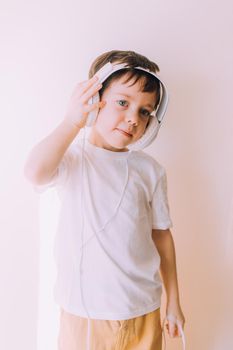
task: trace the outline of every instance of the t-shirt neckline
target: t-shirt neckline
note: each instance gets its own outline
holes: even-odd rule
[[[86,136],[84,146],[84,150],[86,148],[97,155],[101,157],[114,158],[120,159],[124,159],[128,157],[132,151],[130,150],[123,152],[112,151],[95,145],[91,143],[87,137]],[[81,145],[82,147],[82,144],[83,140],[82,140]]]

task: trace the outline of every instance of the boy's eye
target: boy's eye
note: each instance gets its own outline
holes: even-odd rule
[[[141,112],[144,117],[148,117],[152,114],[151,113],[150,111],[146,109],[142,109]],[[128,102],[125,100],[118,100],[117,103],[121,106],[125,107],[126,106]]]
[[[143,115],[146,116],[150,116],[151,112],[145,109],[143,109],[142,112]]]
[[[127,101],[125,100],[119,100],[117,101],[119,105],[124,106],[126,105]]]

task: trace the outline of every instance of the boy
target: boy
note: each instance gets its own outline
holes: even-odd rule
[[[166,292],[167,300],[166,314],[172,316],[175,322],[168,319],[167,328],[170,336],[181,336],[178,324],[184,325],[185,320],[180,306],[176,267],[174,242],[170,230],[172,223],[170,218],[166,190],[166,170],[154,159],[140,149],[140,141],[147,138],[154,112],[161,102],[161,84],[156,77],[138,68],[140,67],[155,73],[159,70],[158,66],[143,56],[132,51],[123,51],[115,50],[103,54],[94,61],[90,69],[88,80],[78,84],[73,93],[64,119],[54,131],[33,148],[25,166],[25,176],[41,191],[51,186],[56,186],[62,202],[59,225],[55,243],[58,274],[55,289],[55,298],[61,309],[60,329],[58,343],[58,350],[83,350],[88,348],[94,350],[162,350],[162,332],[160,318],[160,300],[162,289],[161,274]],[[126,64],[128,68],[120,69],[109,76],[102,84],[98,84],[98,70],[109,62],[113,64]],[[99,112],[85,137],[87,119],[90,112]],[[100,100],[91,104],[87,102],[99,92]],[[84,131],[84,137],[78,137],[80,130]],[[130,148],[139,144],[139,149]]]

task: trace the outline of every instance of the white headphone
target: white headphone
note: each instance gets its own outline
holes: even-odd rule
[[[155,116],[150,117],[148,125],[145,132],[140,139],[135,142],[128,145],[127,147],[131,150],[137,150],[142,149],[150,145],[157,135],[167,108],[168,102],[168,93],[167,89],[164,84],[158,76],[153,72],[147,69],[138,66],[133,68],[144,71],[148,73],[157,78],[160,83],[162,90],[162,96],[160,97],[160,101],[157,108],[155,112]],[[97,71],[95,75],[97,75],[99,79],[96,84],[103,83],[110,75],[119,70],[129,68],[126,64],[113,64],[109,62],[104,65],[101,69]],[[85,126],[91,126],[94,122],[98,114],[98,110],[96,109],[89,113],[87,121]],[[87,102],[90,104],[96,103],[100,101],[100,96],[98,92]]]

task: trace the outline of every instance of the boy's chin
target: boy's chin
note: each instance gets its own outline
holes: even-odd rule
[[[93,139],[99,146],[110,150],[120,152],[126,151],[130,150],[126,147],[131,143],[132,143],[132,137],[128,137],[123,134],[117,130],[115,129],[111,131],[105,132],[101,131],[103,130],[99,130],[96,127],[92,134],[93,138]]]
[[[108,143],[109,150],[110,148],[113,151],[121,152],[126,151],[128,151],[127,145],[123,145],[118,143],[116,143],[110,142],[112,143]]]
[[[113,139],[112,137],[109,141],[106,137],[105,141],[107,146],[114,151],[122,152],[123,151],[128,151],[128,148],[127,147],[129,143],[124,142],[120,142],[117,140],[113,140]]]

